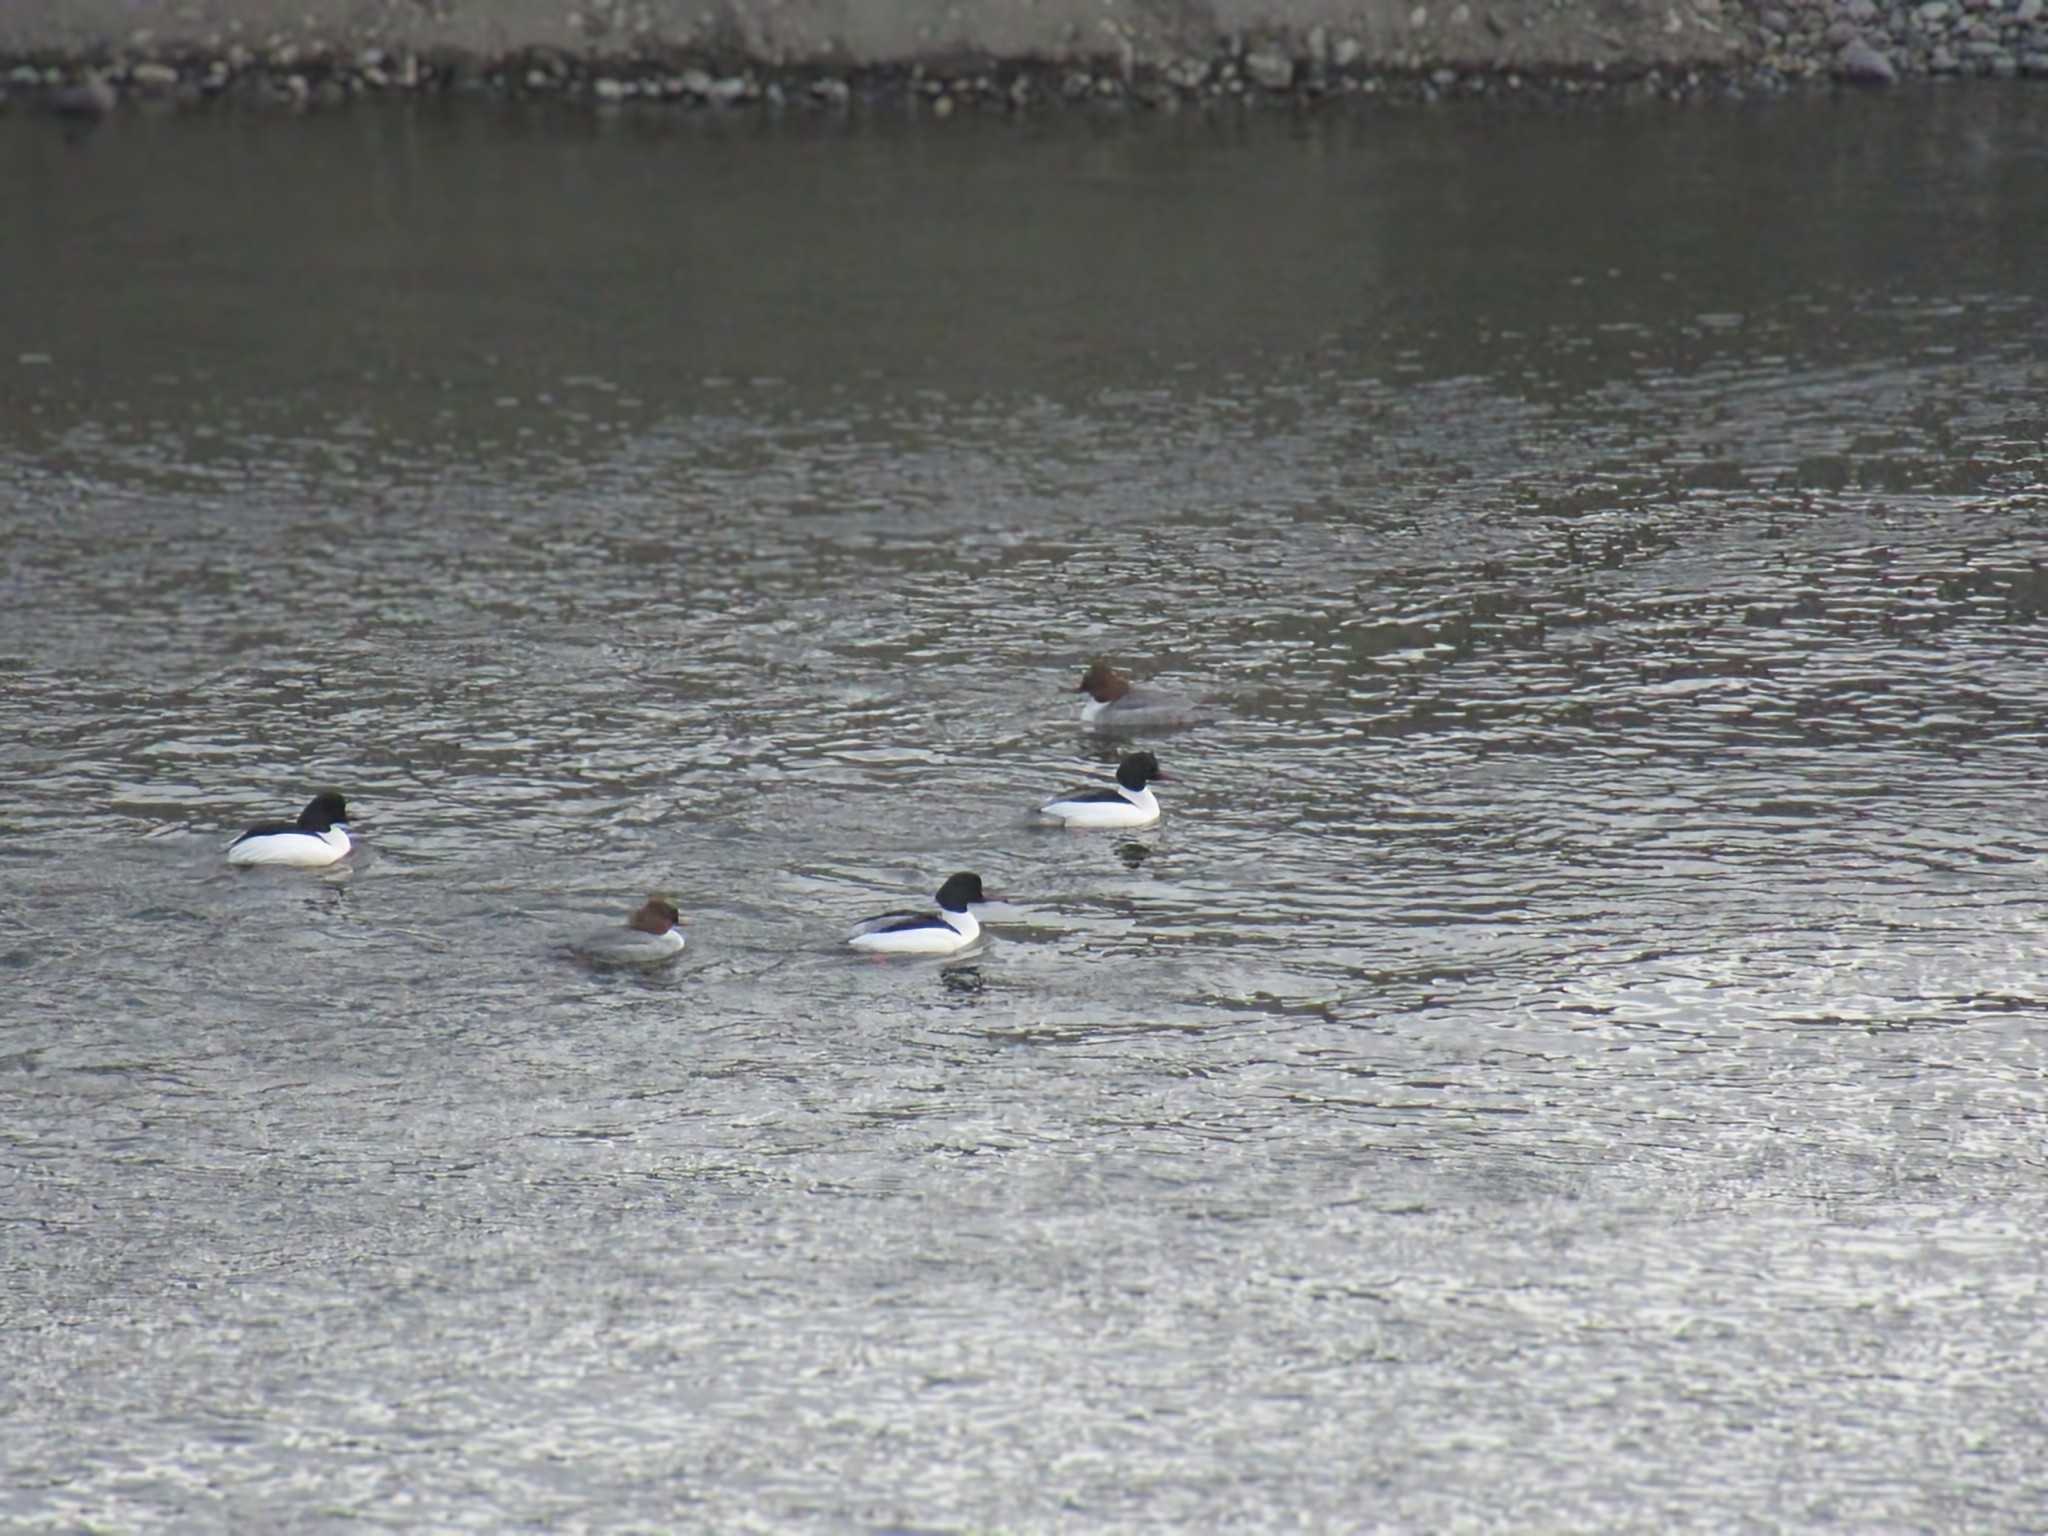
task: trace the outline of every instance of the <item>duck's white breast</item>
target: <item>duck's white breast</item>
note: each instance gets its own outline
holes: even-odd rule
[[[228,849],[227,862],[239,866],[274,865],[301,867],[320,867],[334,862],[347,855],[353,845],[345,828],[335,826],[322,833],[294,830],[241,839]]]

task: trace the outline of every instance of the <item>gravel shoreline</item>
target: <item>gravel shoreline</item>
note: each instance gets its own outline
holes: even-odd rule
[[[23,48],[19,38],[0,38],[0,105],[92,116],[135,102],[195,106],[221,100],[302,110],[339,106],[359,97],[425,94],[568,100],[604,107],[821,112],[894,109],[942,119],[960,110],[1014,112],[1063,107],[1172,110],[1210,106],[1305,106],[1351,100],[1429,101],[1465,97],[1672,99],[1767,94],[1820,84],[1886,85],[1912,78],[2048,79],[2048,0],[1746,0],[1705,25],[1719,41],[1691,49],[1660,46],[1654,31],[1603,33],[1586,10],[1572,17],[1585,33],[1610,44],[1611,57],[1582,58],[1571,46],[1473,49],[1471,35],[1507,36],[1491,10],[1458,35],[1431,37],[1423,5],[1408,14],[1413,34],[1402,49],[1321,26],[1221,34],[1207,51],[1142,52],[1105,23],[1113,48],[1006,56],[951,48],[933,56],[868,62],[750,56],[743,45],[676,44],[597,33],[578,47],[532,46],[497,51],[370,41],[353,45],[275,33],[259,43],[217,34],[180,40],[134,30],[123,42]],[[1470,6],[1460,4],[1447,20],[1470,22]],[[1679,30],[1675,10],[1661,31]]]

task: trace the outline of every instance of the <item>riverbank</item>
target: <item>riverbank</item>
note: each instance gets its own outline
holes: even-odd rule
[[[8,101],[97,114],[132,99],[192,103],[223,97],[292,106],[336,105],[359,95],[398,92],[485,92],[706,108],[844,109],[861,104],[902,106],[943,116],[966,107],[1018,111],[1054,104],[1173,109],[1202,103],[1297,104],[1349,97],[1430,98],[1528,93],[1687,96],[1781,90],[1805,83],[1883,84],[1918,76],[2048,77],[2048,0],[1677,0],[1213,0],[1213,4],[1078,0],[731,0],[712,11],[682,0],[153,0],[44,0],[0,11],[0,90]]]

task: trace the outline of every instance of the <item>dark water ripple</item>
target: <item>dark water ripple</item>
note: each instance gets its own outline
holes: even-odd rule
[[[139,371],[50,368],[0,420],[0,1329],[10,1526],[799,1528],[2026,1528],[2040,1508],[2043,1041],[2040,765],[2048,745],[2045,296],[1968,134],[1956,138],[1953,201],[1908,230],[1858,168],[1879,123],[1826,118],[1786,142],[1845,146],[1810,179],[1868,238],[1786,246],[1767,281],[1689,205],[1629,223],[1566,218],[1508,262],[1463,224],[1522,195],[1454,125],[1386,141],[1016,143],[970,164],[1083,230],[1143,214],[1177,219],[1188,293],[1234,311],[1093,352],[1131,307],[1114,267],[1069,271],[1057,327],[963,332],[940,298],[887,326],[814,314],[815,367],[792,366],[783,308],[704,337],[648,306],[516,340],[479,362],[469,328],[520,302],[516,272],[426,307],[339,280],[364,314],[447,328],[437,354],[223,386],[201,315]],[[1214,719],[1154,743],[1174,774],[1161,827],[1117,838],[1042,831],[1024,813],[1118,754],[1074,729],[1074,678],[1095,651],[1212,701]],[[835,942],[851,917],[918,898],[958,867],[1006,890],[984,950],[946,966],[850,964]],[[332,875],[231,879],[219,845],[320,780],[347,787],[364,847]],[[660,888],[684,905],[692,949],[658,976],[597,976],[568,961],[563,940]],[[551,197],[599,197],[657,142],[575,147],[551,132],[463,140],[447,164],[520,185],[532,154],[573,157]],[[789,220],[792,143],[693,141],[712,180],[760,173],[754,216]],[[1523,123],[1567,199],[1588,155],[1630,157],[1657,129]],[[562,234],[552,258],[638,293],[612,211]],[[1264,246],[1204,210],[1263,197],[1295,286],[1240,293]],[[830,151],[888,209],[907,147],[854,137]],[[671,250],[746,311],[752,270],[681,226]],[[841,276],[916,292],[923,257],[876,234]],[[1374,165],[1402,219],[1365,221],[1326,178]],[[0,238],[0,258],[63,313],[75,278]],[[2042,125],[1996,92],[1979,99],[2017,155]],[[1736,209],[1742,180],[1693,168],[1677,194]],[[446,146],[415,122],[398,139],[423,178]],[[60,226],[104,191],[89,179],[42,211]],[[1308,259],[1341,236],[1371,257],[1355,270]],[[1690,127],[1744,142],[1752,118]]]

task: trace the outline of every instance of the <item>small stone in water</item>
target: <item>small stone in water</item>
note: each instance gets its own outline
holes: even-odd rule
[[[1836,60],[1836,72],[1842,78],[1852,82],[1866,84],[1890,84],[1896,81],[1896,70],[1887,56],[1859,37],[1842,49]]]
[[[1287,90],[1293,83],[1293,60],[1273,50],[1260,50],[1247,55],[1244,62],[1247,73],[1260,85],[1270,91]]]
[[[92,75],[77,84],[62,87],[53,92],[50,99],[50,108],[62,115],[99,117],[113,111],[118,99],[114,88],[99,75]]]

